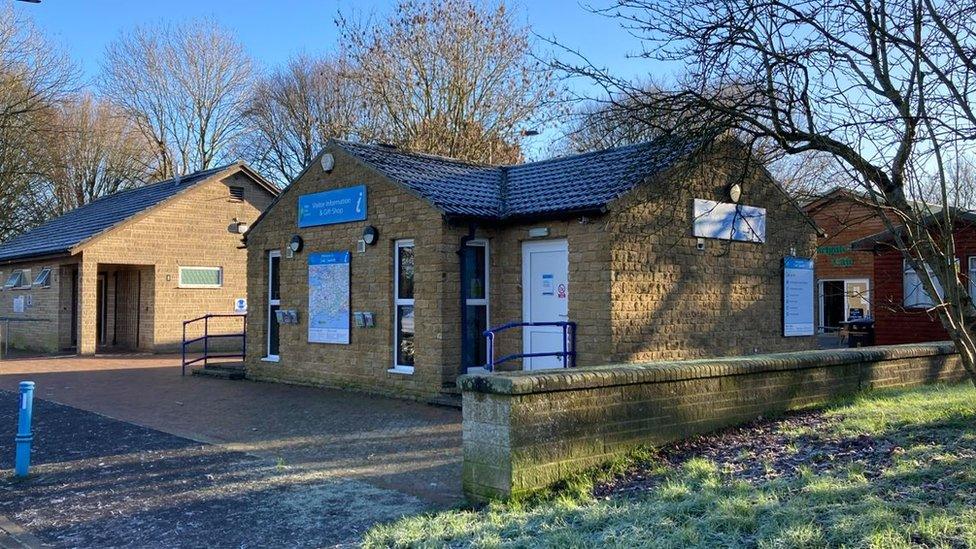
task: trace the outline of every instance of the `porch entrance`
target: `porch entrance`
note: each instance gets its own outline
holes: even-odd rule
[[[98,268],[97,301],[97,348],[100,352],[109,351],[136,351],[147,348],[151,345],[151,325],[153,270],[152,266],[118,265],[100,264]]]
[[[529,241],[523,243],[522,250],[523,323],[549,322],[564,322],[568,320],[568,242],[564,239],[559,240]],[[524,326],[523,331],[523,353],[554,353],[564,351],[564,330],[557,326]],[[566,367],[565,356],[525,357],[523,364],[525,370],[531,370]]]

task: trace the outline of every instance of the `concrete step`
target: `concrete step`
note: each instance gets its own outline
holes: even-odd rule
[[[428,400],[427,403],[432,405],[460,409],[462,408],[462,399],[460,394],[443,393]]]
[[[211,377],[223,379],[240,380],[245,378],[244,368],[236,367],[206,366],[207,367],[195,368],[192,369],[192,374],[195,375]]]

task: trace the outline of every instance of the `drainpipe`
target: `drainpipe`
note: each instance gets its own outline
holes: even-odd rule
[[[468,291],[465,282],[466,267],[465,264],[465,253],[469,242],[474,239],[477,227],[477,223],[471,222],[468,226],[468,233],[460,239],[460,246],[457,252],[459,259],[459,280],[460,316],[461,362],[460,367],[462,371],[460,373],[465,373],[466,366],[465,359],[468,349],[468,343],[466,339],[467,315],[467,308],[466,303]]]

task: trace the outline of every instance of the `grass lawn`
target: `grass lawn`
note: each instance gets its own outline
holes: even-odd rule
[[[791,416],[769,420],[651,452],[638,453],[627,462],[575,479],[559,490],[531,501],[491,505],[481,510],[452,510],[430,515],[409,517],[373,528],[365,538],[366,546],[411,546],[690,547],[976,547],[976,389],[968,384],[953,387],[933,386],[907,391],[870,393],[791,420]]]

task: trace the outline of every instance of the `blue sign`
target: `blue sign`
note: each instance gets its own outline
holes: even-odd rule
[[[814,261],[808,258],[786,257],[784,261],[783,294],[784,336],[789,337],[814,335],[815,331],[814,310]]]
[[[328,265],[335,264],[350,263],[350,251],[337,251],[335,252],[319,252],[308,254],[308,265]]]
[[[326,225],[366,220],[367,216],[366,187],[363,185],[318,193],[300,196],[298,202],[298,227],[308,227]]]

